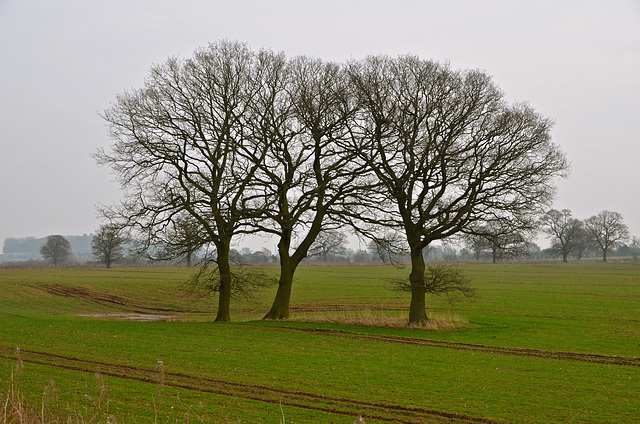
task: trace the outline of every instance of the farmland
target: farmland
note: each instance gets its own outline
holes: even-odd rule
[[[635,423],[640,419],[640,263],[606,263],[466,264],[461,266],[472,278],[477,294],[473,300],[450,305],[438,298],[428,298],[428,313],[443,326],[418,330],[397,325],[407,316],[408,294],[391,291],[386,279],[408,274],[408,270],[384,266],[310,266],[300,268],[294,287],[291,320],[284,322],[259,321],[269,307],[276,287],[261,289],[253,299],[236,299],[232,305],[232,323],[215,324],[215,300],[193,296],[184,283],[193,271],[186,268],[59,269],[0,269],[0,392],[3,404],[17,399],[44,420],[84,422],[351,423],[360,415],[369,423],[397,422],[416,423]],[[275,273],[277,268],[265,268],[265,273]]]

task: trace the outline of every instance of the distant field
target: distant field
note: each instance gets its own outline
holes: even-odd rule
[[[449,331],[345,325],[338,322],[396,323],[407,315],[409,295],[391,291],[385,279],[409,273],[389,266],[310,266],[300,268],[294,288],[291,322],[260,322],[269,307],[276,287],[264,289],[251,300],[237,299],[232,306],[232,323],[215,324],[215,298],[194,298],[184,284],[192,271],[188,268],[0,270],[0,407],[18,402],[46,421],[141,423],[352,423],[360,414],[367,423],[640,423],[640,263],[593,263],[483,264],[461,265],[472,278],[478,296],[472,301],[450,305],[438,298],[427,299],[430,316],[454,320],[457,328]],[[168,321],[139,321],[144,317]]]

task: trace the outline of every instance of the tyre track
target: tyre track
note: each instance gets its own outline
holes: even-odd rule
[[[263,329],[267,328],[274,331],[281,331],[307,333],[358,340],[441,348],[455,350],[480,352],[484,353],[547,359],[594,363],[610,365],[633,366],[640,367],[640,357],[620,356],[557,351],[529,348],[507,347],[499,347],[459,342],[441,341],[428,339],[388,335],[374,335],[334,329],[310,328],[283,326],[259,326]]]
[[[163,314],[190,313],[199,313],[200,311],[189,310],[170,307],[154,307],[134,302],[129,299],[114,295],[94,292],[78,287],[67,286],[59,284],[36,284],[31,286],[57,296],[71,297],[94,303],[111,308],[120,310],[124,310],[142,314],[156,313]]]
[[[462,414],[417,407],[408,407],[386,402],[372,402],[337,396],[328,396],[312,393],[230,381],[175,372],[160,371],[155,369],[76,358],[69,356],[29,350],[20,350],[18,357],[12,348],[0,346],[0,357],[9,360],[18,360],[26,363],[91,374],[96,373],[115,378],[178,388],[186,390],[207,393],[305,409],[350,417],[360,415],[366,419],[409,424],[426,423],[475,423],[498,424],[498,421]]]

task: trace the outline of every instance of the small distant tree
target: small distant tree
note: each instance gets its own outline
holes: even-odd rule
[[[267,263],[272,262],[273,253],[267,248],[264,247],[259,250],[254,252],[253,251],[252,258],[253,256],[253,261],[257,263]]]
[[[178,259],[186,262],[187,267],[191,267],[196,253],[201,250],[206,243],[202,236],[205,232],[197,220],[188,214],[184,213],[176,216],[172,221],[168,223],[163,232],[156,233],[156,242],[161,246],[159,250],[155,251],[152,258],[154,260],[173,260]]]
[[[337,230],[327,230],[329,231],[324,231],[319,234],[309,250],[308,257],[319,257],[322,262],[327,262],[331,254],[332,255],[344,255],[347,250],[346,245],[347,241],[347,237],[344,233]]]
[[[579,228],[577,232],[576,238],[574,240],[574,246],[573,255],[579,260],[583,258],[594,246],[595,242],[594,242],[593,238],[587,228],[585,226],[583,221],[582,224]]]
[[[631,242],[629,246],[630,252],[633,257],[634,260],[637,260],[640,255],[640,238],[633,236]]]
[[[60,265],[69,262],[73,256],[71,246],[68,240],[64,237],[60,235],[52,235],[47,237],[47,240],[40,250],[40,253],[45,260],[53,262],[53,265]]]
[[[552,249],[562,255],[562,259],[564,263],[568,262],[568,255],[577,251],[580,247],[580,239],[582,236],[583,222],[572,217],[571,211],[567,209],[559,210],[552,209],[543,216],[541,222],[543,230],[552,240]]]
[[[594,241],[602,252],[603,262],[607,262],[607,257],[609,250],[619,243],[626,241],[629,237],[629,231],[627,226],[623,222],[623,217],[620,213],[605,210],[596,215],[585,220],[585,226]]]
[[[106,224],[99,227],[95,234],[92,236],[91,247],[93,256],[100,262],[105,264],[107,268],[111,268],[111,264],[124,258],[124,246],[127,242],[127,238],[123,236],[122,229],[115,225],[111,224]]]
[[[484,254],[490,251],[491,245],[487,239],[484,236],[475,234],[463,234],[461,237],[466,248],[471,252],[475,260],[479,261]]]
[[[474,250],[476,258],[479,259],[480,254],[487,251],[491,256],[493,263],[497,263],[500,259],[507,257],[513,257],[526,256],[529,252],[528,250],[529,244],[528,240],[535,229],[534,223],[530,220],[526,219],[522,219],[517,222],[489,222],[470,227],[465,230],[467,233],[463,236],[467,241],[467,245]]]

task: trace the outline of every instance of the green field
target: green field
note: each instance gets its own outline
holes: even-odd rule
[[[386,279],[409,273],[389,266],[301,266],[294,285],[291,322],[263,322],[259,320],[268,310],[276,287],[263,289],[251,300],[237,299],[232,305],[232,323],[214,323],[216,299],[193,297],[184,283],[193,270],[184,268],[66,269],[0,269],[0,422],[19,422],[9,405],[24,406],[33,417],[49,422],[183,423],[352,423],[360,414],[367,423],[640,423],[640,263],[610,263],[468,264],[460,266],[472,277],[477,294],[474,300],[450,305],[438,298],[428,298],[429,314],[437,320],[453,321],[453,328],[443,330],[347,325],[354,322],[384,325],[406,319],[410,295],[391,291]],[[266,273],[275,273],[277,268],[265,268]]]

